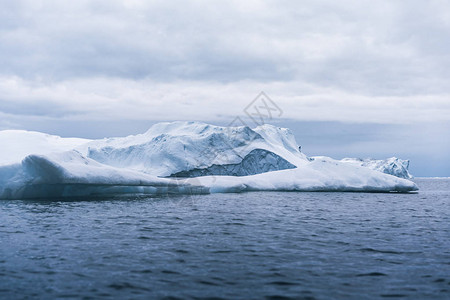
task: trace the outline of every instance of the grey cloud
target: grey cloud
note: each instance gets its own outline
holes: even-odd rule
[[[132,79],[150,78],[156,81],[188,80],[230,82],[248,79],[263,81],[297,81],[372,95],[405,95],[413,93],[447,93],[450,71],[445,66],[449,64],[450,30],[445,18],[450,9],[441,2],[344,1],[338,3],[334,1],[274,1],[245,3],[239,2],[169,2],[79,1],[69,4],[56,1],[18,1],[13,4],[1,1],[2,11],[0,52],[1,74],[30,78],[43,77],[56,81],[84,77],[118,77]]]
[[[205,80],[238,80],[244,78],[264,79],[268,77],[287,78],[285,74],[271,61],[246,53],[229,53],[233,49],[224,49],[220,42],[222,37],[232,33],[212,30],[213,20],[205,20],[205,24],[199,23],[197,19],[202,16],[200,11],[189,11],[181,8],[177,12],[164,6],[142,9],[147,13],[142,16],[133,16],[140,11],[126,9],[117,2],[109,10],[99,5],[89,5],[73,8],[69,10],[50,2],[43,2],[48,4],[33,9],[25,6],[15,12],[18,19],[28,16],[21,27],[2,31],[1,62],[4,67],[1,71],[4,75],[17,75],[30,78],[37,76],[49,77],[55,80],[65,79],[74,77],[105,76],[132,78],[150,77],[155,80],[172,80],[182,78]],[[164,10],[166,14],[160,15]]]
[[[58,103],[51,102],[45,99],[35,99],[32,101],[23,102],[21,101],[14,101],[2,100],[0,97],[0,112],[11,115],[22,116],[45,117],[59,118],[63,118],[69,116],[73,116],[81,113],[70,110],[62,104]]]
[[[182,119],[229,123],[263,89],[285,110],[283,116],[292,120],[279,120],[278,125],[292,128],[307,154],[324,154],[339,158],[345,156],[370,156],[380,158],[393,155],[413,159],[412,170],[416,175],[448,175],[448,132],[450,84],[450,7],[446,1],[433,0],[427,1],[312,0],[298,1],[279,0],[257,1],[154,1],[86,0],[70,1],[48,0],[0,0],[0,129],[17,128],[37,130],[66,136],[101,137],[143,132],[155,121]],[[318,122],[326,120],[358,123]]]

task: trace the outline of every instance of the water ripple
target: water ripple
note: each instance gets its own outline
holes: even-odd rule
[[[42,298],[131,299],[256,299],[360,299],[362,294],[368,299],[393,298],[424,299],[449,299],[450,281],[449,269],[450,229],[450,180],[419,180],[420,193],[416,194],[313,193],[282,193],[278,192],[204,195],[187,199],[159,197],[86,201],[0,201],[0,299]]]

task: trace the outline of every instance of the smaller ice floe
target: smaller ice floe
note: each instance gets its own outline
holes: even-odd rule
[[[418,190],[416,184],[409,180],[382,173],[365,167],[356,166],[338,161],[320,160],[315,160],[298,168],[276,171],[243,177],[225,176],[207,176],[188,179],[184,182],[190,183],[194,183],[210,187],[211,193],[222,192],[268,191],[299,191],[344,192],[408,192]]]
[[[408,160],[404,160],[394,157],[386,159],[378,160],[375,159],[345,158],[339,161],[346,163],[354,165],[366,167],[383,173],[392,175],[401,178],[410,179],[414,177],[408,172],[410,161]],[[317,156],[312,159],[333,160],[332,158],[322,156]]]

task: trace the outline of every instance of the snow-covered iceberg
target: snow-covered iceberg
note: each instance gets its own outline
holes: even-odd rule
[[[195,122],[158,123],[143,134],[119,138],[110,138],[98,140],[70,139],[26,131],[0,131],[0,144],[8,146],[0,148],[0,199],[16,199],[103,196],[130,194],[137,195],[160,194],[200,194],[205,193],[277,190],[282,191],[334,191],[405,192],[417,190],[416,185],[411,181],[386,174],[365,165],[345,160],[338,161],[327,158],[309,158],[298,150],[298,146],[292,133],[287,129],[266,125],[252,129],[248,127],[221,127]]]
[[[159,176],[180,176],[179,172],[187,172],[199,169],[205,170],[203,175],[235,175],[242,176],[294,167],[299,163],[307,161],[307,157],[299,152],[294,136],[289,130],[266,125],[252,129],[248,127],[222,127],[196,122],[173,122],[171,123],[160,123],[153,126],[144,134],[120,138],[112,138],[92,141],[77,148],[84,155],[101,163],[116,167],[129,169]]]

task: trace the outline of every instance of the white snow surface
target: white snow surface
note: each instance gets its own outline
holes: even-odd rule
[[[159,176],[168,176],[177,172],[199,168],[204,168],[214,164],[219,165],[239,163],[247,154],[256,149],[261,149],[273,152],[294,165],[298,165],[308,161],[307,157],[299,152],[293,134],[287,129],[279,128],[269,125],[265,125],[252,129],[248,127],[222,127],[196,122],[173,122],[169,123],[159,123],[153,126],[145,134],[120,138],[112,138],[93,141],[78,148],[84,155],[105,164],[117,167],[130,169]]]
[[[411,181],[382,173],[365,167],[357,167],[343,163],[334,163],[317,161],[313,161],[306,166],[300,168],[277,171],[242,177],[226,176],[209,176],[186,179],[184,182],[199,185],[208,186],[213,193],[226,192],[265,191],[323,191],[334,192],[338,191],[357,192],[407,192],[417,190],[417,186]]]
[[[298,150],[298,146],[290,130],[269,125],[265,125],[252,129],[248,127],[220,127],[197,122],[174,122],[155,124],[146,133],[128,137],[93,140],[57,137],[40,133],[14,130],[0,131],[0,199],[17,199],[102,196],[129,194],[137,195],[158,194],[196,194],[222,192],[265,191],[334,191],[405,192],[417,190],[417,186],[411,181],[386,174],[350,161],[338,161],[327,158],[311,160]],[[161,178],[178,172],[239,163],[253,150],[259,149],[270,151],[295,168],[278,170],[254,175],[236,176],[205,176],[185,179]],[[260,164],[265,171],[269,162],[256,159],[255,164]]]
[[[75,138],[63,138],[58,136],[46,134],[38,132],[21,130],[4,130],[0,132],[0,166],[19,162],[28,155],[35,154],[46,154],[54,152],[58,152],[71,150],[90,141],[89,139]]]

